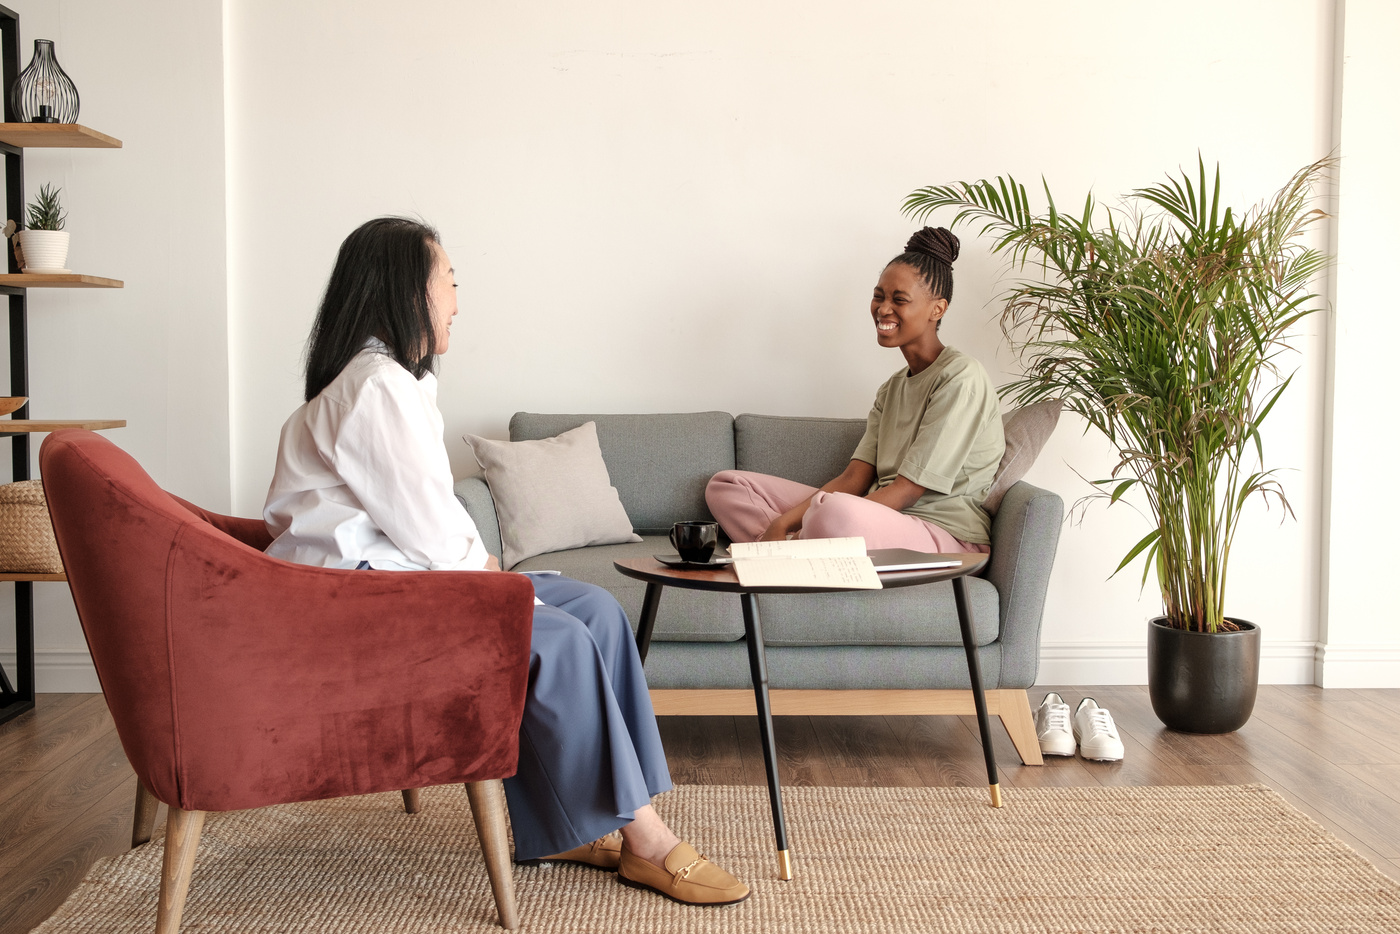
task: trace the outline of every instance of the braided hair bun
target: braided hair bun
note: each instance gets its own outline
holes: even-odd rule
[[[959,238],[946,228],[924,227],[909,238],[904,252],[890,262],[908,265],[918,271],[934,297],[951,301],[953,285],[952,264],[959,255],[960,247]]]
[[[946,228],[924,227],[909,238],[904,252],[923,254],[950,265],[957,259],[960,249],[959,238]]]

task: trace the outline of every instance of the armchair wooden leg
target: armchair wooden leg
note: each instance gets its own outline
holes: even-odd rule
[[[498,910],[501,925],[508,930],[515,930],[519,924],[513,885],[512,867],[508,848],[503,785],[499,779],[465,784]]]
[[[132,849],[151,840],[159,802],[138,778],[135,801],[132,834]]]
[[[178,934],[191,877],[195,856],[205,817],[204,811],[186,811],[171,805],[167,822],[165,851],[159,899],[156,934]]]
[[[420,789],[406,789],[402,791],[405,812],[409,814],[417,814],[420,809],[420,800],[419,795]]]

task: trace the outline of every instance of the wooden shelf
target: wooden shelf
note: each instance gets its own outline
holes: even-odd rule
[[[127,423],[125,419],[47,420],[20,419],[0,419],[0,435],[15,433],[35,433],[50,432],[72,428],[90,430],[97,430],[126,427]]]
[[[73,273],[67,274],[8,273],[0,275],[0,286],[31,288],[124,288],[124,281],[90,275]]]
[[[79,124],[0,123],[0,142],[21,148],[121,148],[123,144],[120,140]]]
[[[57,581],[61,582],[67,580],[65,573],[42,573],[20,572],[0,572],[0,582],[31,581]]]

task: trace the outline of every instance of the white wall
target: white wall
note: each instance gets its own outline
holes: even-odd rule
[[[1173,5],[1013,2],[991,4],[726,2],[693,6],[642,3],[414,4],[386,19],[378,5],[233,0],[229,30],[230,250],[235,506],[250,513],[263,502],[281,420],[298,404],[299,354],[337,244],[354,225],[380,212],[417,212],[439,226],[459,271],[461,312],[441,376],[449,449],[458,474],[472,470],[462,431],[502,437],[512,411],[741,411],[859,416],[900,357],[876,347],[865,305],[877,272],[913,229],[898,205],[918,185],[1010,172],[1034,183],[1043,172],[1064,201],[1079,201],[1089,186],[1109,198],[1204,156],[1223,163],[1228,194],[1238,203],[1256,202],[1330,147],[1331,2],[1278,2],[1263,19],[1255,2],[1192,1]],[[1274,464],[1298,468],[1288,479],[1299,522],[1262,515],[1243,532],[1232,581],[1231,612],[1264,625],[1269,680],[1310,680],[1318,610],[1321,352],[1307,340],[1298,384],[1267,439]],[[1044,681],[1143,681],[1145,620],[1158,610],[1155,596],[1140,597],[1135,574],[1104,581],[1145,527],[1122,506],[1066,528],[1046,616]],[[967,235],[946,336],[1007,377],[994,317],[1000,262]],[[1030,478],[1073,500],[1112,463],[1102,443],[1065,423]],[[669,377],[680,363],[703,365],[701,380]]]
[[[1017,0],[990,4],[727,2],[680,6],[630,1],[516,4],[239,1],[97,3],[20,3],[26,37],[52,21],[62,59],[85,93],[84,121],[128,141],[124,152],[71,155],[73,195],[112,206],[93,271],[127,278],[126,292],[52,297],[72,319],[67,368],[35,358],[36,399],[64,398],[64,414],[123,414],[134,422],[119,438],[163,481],[210,505],[256,514],[270,476],[279,425],[300,401],[300,352],[337,245],[353,226],[378,213],[419,213],[439,227],[459,272],[461,312],[441,376],[449,449],[458,475],[472,470],[462,431],[502,437],[512,411],[742,411],[859,416],[900,358],[875,346],[865,304],[876,274],[913,228],[898,212],[903,196],[922,185],[1010,172],[1033,184],[1043,173],[1063,201],[1080,200],[1088,186],[1107,199],[1203,156],[1223,164],[1228,197],[1244,205],[1266,196],[1332,145],[1334,0],[1280,0],[1262,18],[1252,0],[1188,0],[1172,5]],[[1299,379],[1266,436],[1272,464],[1284,467],[1298,522],[1260,513],[1242,533],[1233,564],[1230,612],[1265,626],[1266,681],[1310,680],[1319,628],[1325,339],[1302,338]],[[1044,626],[1042,680],[1087,683],[1144,680],[1144,620],[1158,609],[1132,573],[1104,580],[1145,527],[1131,509],[1094,507],[1063,536]],[[984,360],[1000,383],[1012,373],[994,323],[1000,261],[967,232],[946,339]],[[1066,420],[1029,478],[1072,501],[1113,463],[1103,443]],[[55,651],[82,647],[46,608],[39,645]],[[164,76],[188,104],[171,118],[151,102],[149,85]],[[675,365],[699,363],[702,380],[671,379]],[[37,382],[43,371],[73,378],[65,389]]]
[[[1389,467],[1400,455],[1400,444],[1386,415],[1394,394],[1394,350],[1400,338],[1391,278],[1400,246],[1394,219],[1400,211],[1400,184],[1395,173],[1395,154],[1400,145],[1400,66],[1393,49],[1400,32],[1400,8],[1382,0],[1347,0],[1344,13],[1344,55],[1339,63],[1339,137],[1344,160],[1339,180],[1336,237],[1339,261],[1335,274],[1336,313],[1332,338],[1331,443],[1327,465],[1327,586],[1316,674],[1317,684],[1342,687],[1400,686],[1400,636],[1391,584],[1400,555],[1383,496],[1389,485]]]
[[[31,415],[42,418],[126,418],[128,427],[107,433],[169,490],[220,510],[230,505],[229,396],[225,250],[221,36],[219,3],[152,0],[123,4],[86,0],[6,0],[20,16],[22,64],[29,63],[34,38],[55,39],[58,58],[81,92],[80,122],[124,141],[121,150],[29,150],[26,154],[26,184],[30,198],[45,181],[62,187],[72,240],[70,268],[125,281],[122,291],[38,290],[29,291]],[[38,690],[97,690],[66,584],[35,583]],[[9,668],[13,655],[13,584],[0,585],[0,657]],[[0,460],[8,479],[8,452]],[[32,475],[37,476],[37,437]]]

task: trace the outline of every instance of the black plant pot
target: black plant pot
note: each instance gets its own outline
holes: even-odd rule
[[[1256,699],[1260,659],[1260,629],[1255,624],[1237,619],[1230,620],[1242,628],[1238,632],[1202,633],[1175,629],[1168,625],[1164,616],[1149,621],[1148,644],[1148,673],[1150,698],[1157,717],[1170,729],[1188,733],[1216,734],[1236,731],[1248,721]]]

